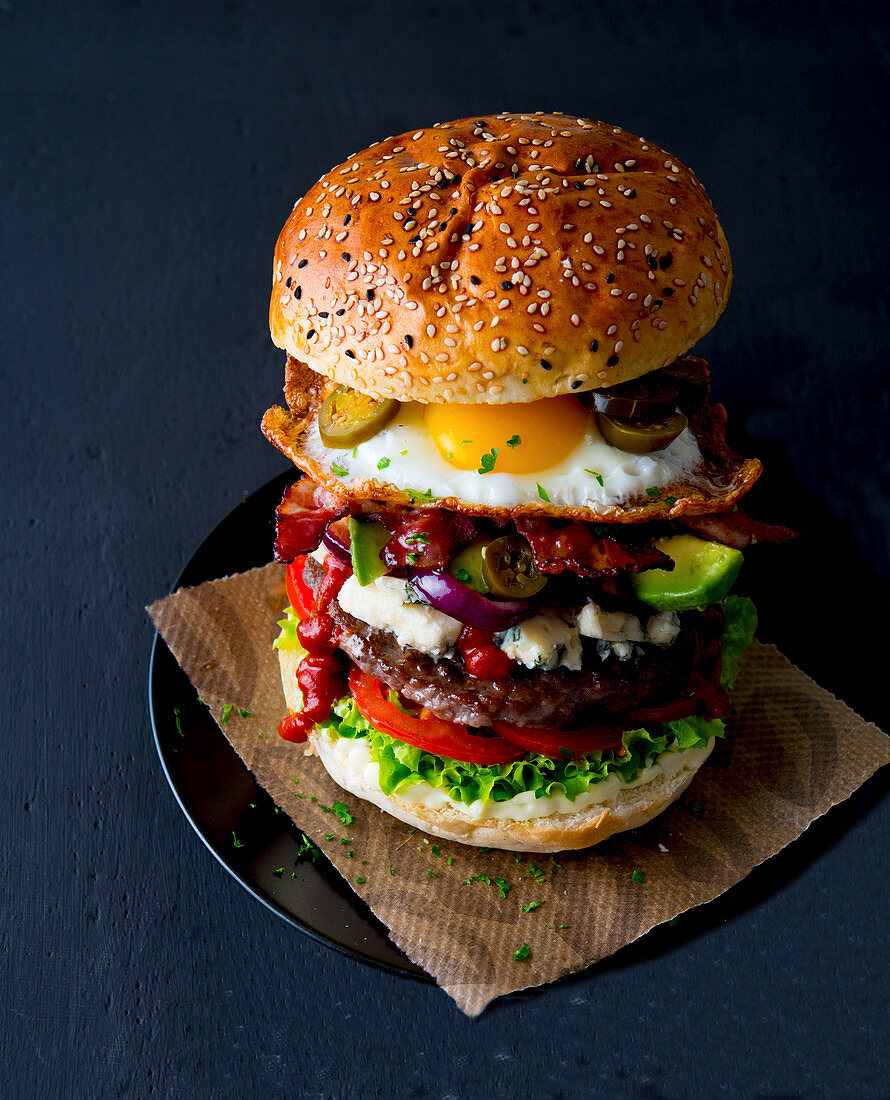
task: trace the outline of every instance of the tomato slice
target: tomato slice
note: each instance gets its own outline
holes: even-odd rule
[[[295,558],[286,568],[286,588],[289,601],[291,605],[300,618],[306,618],[314,606],[314,594],[304,579],[304,568],[308,555],[302,555]]]
[[[381,681],[353,666],[349,674],[349,683],[353,697],[360,712],[381,731],[422,750],[458,761],[483,765],[506,764],[521,758],[525,751],[499,737],[487,737],[471,734],[464,725],[443,720],[427,713],[421,718],[416,718],[403,712],[387,699],[387,691]]]
[[[620,749],[622,745],[622,733],[620,729],[607,727],[593,727],[579,731],[564,731],[552,729],[521,727],[510,723],[494,722],[491,728],[507,741],[526,750],[559,759],[562,749],[569,750],[572,755],[610,749]]]

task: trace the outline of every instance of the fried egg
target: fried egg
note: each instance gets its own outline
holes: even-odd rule
[[[688,427],[664,450],[644,455],[631,454],[609,445],[599,433],[593,416],[576,398],[563,396],[522,404],[487,405],[402,403],[396,417],[383,430],[354,448],[328,448],[322,442],[315,423],[303,440],[304,453],[348,485],[356,478],[374,479],[404,491],[440,497],[455,496],[470,504],[509,508],[543,500],[562,507],[612,506],[689,477],[703,461],[698,445]]]

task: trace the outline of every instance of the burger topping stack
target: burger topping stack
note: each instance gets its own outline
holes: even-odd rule
[[[276,558],[287,563],[289,606],[277,644],[289,711],[279,730],[287,740],[308,742],[340,785],[428,831],[472,843],[543,852],[585,846],[651,818],[681,792],[722,732],[728,691],[756,618],[750,601],[729,595],[748,544],[790,537],[790,532],[750,520],[735,507],[760,474],[760,463],[734,455],[724,440],[724,409],[710,403],[708,364],[683,355],[722,313],[731,281],[730,257],[717,217],[695,176],[662,150],[615,127],[559,115],[504,115],[447,123],[385,140],[330,171],[294,208],[277,245],[270,316],[273,338],[287,353],[285,407],[267,411],[263,432],[304,472],[277,508]]]

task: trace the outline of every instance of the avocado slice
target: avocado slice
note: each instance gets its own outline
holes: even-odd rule
[[[457,555],[453,558],[449,566],[449,572],[479,594],[485,595],[489,594],[489,588],[484,578],[483,569],[483,549],[489,541],[485,539],[477,539],[466,547]]]
[[[383,525],[373,521],[361,521],[350,515],[348,523],[351,545],[351,559],[353,572],[359,584],[364,587],[387,572],[386,566],[381,559],[380,554],[384,546],[391,539],[391,534]]]
[[[632,579],[634,590],[640,600],[659,611],[678,611],[701,608],[720,601],[727,596],[737,576],[743,560],[741,552],[718,543],[701,539],[690,533],[656,540],[654,545],[676,563],[673,571],[651,569],[635,575]]]

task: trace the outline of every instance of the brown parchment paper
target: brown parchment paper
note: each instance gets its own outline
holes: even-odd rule
[[[172,594],[148,608],[156,627],[219,723],[225,702],[250,711],[247,718],[232,710],[222,731],[262,785],[386,925],[395,944],[436,979],[467,1015],[478,1015],[496,996],[548,982],[598,961],[689,908],[714,899],[800,835],[816,818],[847,797],[890,758],[890,739],[820,687],[771,646],[755,643],[745,652],[728,733],[678,804],[644,828],[614,837],[590,851],[548,857],[471,848],[417,832],[337,787],[315,758],[277,736],[277,725],[285,710],[277,657],[271,646],[285,599],[283,567],[274,564]],[[347,826],[321,807],[344,801],[356,820]],[[462,883],[477,874],[504,881],[508,890],[479,881]],[[524,962],[512,957],[525,943],[530,951]],[[352,859],[339,837],[349,836]],[[520,906],[543,902],[528,914]]]

